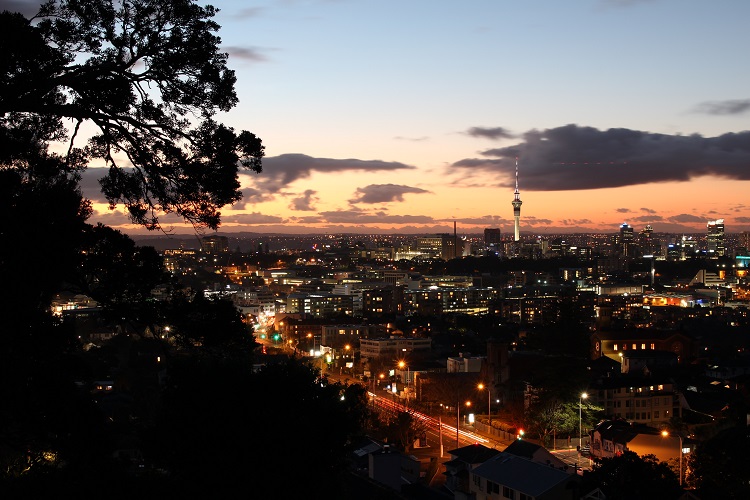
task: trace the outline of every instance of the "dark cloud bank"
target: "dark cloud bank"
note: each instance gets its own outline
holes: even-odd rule
[[[620,128],[603,130],[570,124],[566,126],[538,131],[529,131],[522,136],[522,142],[513,146],[491,149],[481,152],[482,158],[465,159],[454,163],[452,167],[471,177],[472,173],[512,173],[518,156],[524,189],[544,191],[599,189],[668,181],[686,181],[697,176],[708,175],[739,180],[750,180],[750,131],[731,133],[709,138],[698,135],[683,136],[658,134]]]

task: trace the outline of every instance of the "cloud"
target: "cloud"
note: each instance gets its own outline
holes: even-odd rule
[[[269,59],[263,54],[262,54],[260,49],[255,48],[232,46],[223,47],[223,49],[229,53],[230,59],[234,57],[241,60],[257,62],[265,62]]]
[[[266,224],[281,223],[286,222],[284,218],[278,216],[266,215],[256,212],[246,213],[224,215],[222,217],[222,225],[233,224]]]
[[[462,175],[461,182],[471,182],[474,176],[489,174],[508,179],[507,185],[511,185],[515,167],[515,158],[519,156],[519,177],[521,190],[545,191],[600,189],[669,181],[686,181],[699,176],[707,175],[740,180],[750,180],[750,131],[724,134],[718,137],[706,138],[699,135],[686,136],[658,134],[626,129],[609,129],[604,131],[572,124],[540,131],[534,130],[524,133],[522,142],[512,146],[487,150],[481,153],[485,158],[473,158],[457,161],[450,167],[449,174]]]
[[[419,215],[390,215],[383,211],[371,212],[356,210],[339,210],[337,211],[326,211],[319,214],[326,222],[333,223],[378,224],[421,224],[434,223],[435,221],[432,217]]]
[[[566,226],[578,226],[583,225],[590,224],[593,222],[589,219],[565,219],[560,221],[560,223]],[[551,221],[548,221],[547,224],[551,224]]]
[[[81,179],[79,183],[83,196],[95,203],[108,203],[101,191],[99,180],[107,175],[109,169],[101,167],[89,167],[81,173]]]
[[[279,156],[266,158],[263,162],[263,173],[256,175],[243,175],[242,179],[252,186],[243,189],[243,200],[253,203],[267,200],[296,181],[309,178],[313,172],[322,173],[336,173],[354,171],[377,172],[390,172],[402,170],[413,170],[415,167],[401,163],[376,160],[342,159],[316,158],[301,154],[284,154]]]
[[[471,218],[442,219],[442,221],[451,223],[455,220],[458,224],[463,225],[494,227],[510,224],[512,221],[503,217],[494,215],[486,215],[481,217]]]
[[[738,223],[750,223],[750,217],[735,217],[733,220]]]
[[[264,9],[265,8],[259,7],[247,7],[233,13],[231,17],[236,20],[243,19],[255,18],[260,16]]]
[[[545,219],[534,217],[528,217],[528,216],[523,218],[523,224],[528,225],[548,225],[553,223],[553,221],[549,219]],[[587,221],[589,219],[581,219]]]
[[[315,209],[313,204],[318,203],[319,199],[313,195],[317,194],[317,191],[307,189],[303,194],[303,195],[293,199],[289,206],[290,209],[298,211],[311,211]]]
[[[621,213],[631,213],[631,210],[627,208],[618,208],[617,207],[616,212]]]
[[[652,209],[644,208],[640,208],[641,211],[650,214],[655,214],[658,212]]]
[[[424,141],[429,140],[428,136],[417,137],[409,138],[411,137],[397,136],[393,139],[414,142],[420,142]]]
[[[395,202],[404,202],[404,194],[417,194],[430,193],[429,191],[419,188],[407,186],[391,184],[374,184],[361,188],[357,188],[354,199],[349,200],[349,203],[367,203],[369,204]]]
[[[472,127],[466,131],[466,134],[473,137],[477,137],[493,139],[505,139],[512,138],[515,136],[504,128],[502,127],[485,128],[487,127]]]
[[[683,223],[693,223],[704,222],[707,220],[704,218],[689,214],[681,214],[669,217],[668,220],[672,222]]]
[[[750,111],[750,99],[746,99],[742,100],[709,101],[698,104],[693,111],[701,113],[712,115],[732,115],[743,114]]]
[[[639,216],[632,219],[633,222],[658,222],[663,220],[665,219],[661,216],[657,215],[646,215],[642,216]]]

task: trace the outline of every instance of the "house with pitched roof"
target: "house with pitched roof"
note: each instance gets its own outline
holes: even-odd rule
[[[472,470],[492,457],[500,453],[499,451],[477,443],[452,450],[448,452],[452,459],[444,463],[446,470],[444,473],[446,477],[445,487],[454,493],[455,498],[468,498],[469,488],[469,477]]]
[[[578,475],[569,473],[553,466],[539,463],[511,453],[502,452],[471,469],[469,488],[473,499],[494,500],[568,500],[575,497],[573,490],[577,489],[580,479]]]

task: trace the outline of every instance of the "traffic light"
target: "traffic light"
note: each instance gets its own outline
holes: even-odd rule
[[[280,340],[281,336],[279,333],[275,333],[273,336],[273,340],[277,342],[278,341]]]

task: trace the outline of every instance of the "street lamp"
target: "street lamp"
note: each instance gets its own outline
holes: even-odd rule
[[[488,413],[489,425],[491,431],[491,392],[489,387],[486,387],[487,388],[488,400]],[[477,387],[479,390],[483,390],[485,388],[484,384],[483,383],[479,383]]]
[[[678,434],[677,436],[679,439],[679,483],[682,487],[682,469],[683,447],[683,443],[682,436]],[[663,430],[661,434],[664,437],[668,437],[670,433],[666,430]]]
[[[578,453],[576,456],[576,472],[578,469],[578,456],[580,456],[582,449],[582,401],[588,397],[588,394],[585,392],[579,396],[579,442]]]
[[[398,366],[402,371],[405,366],[407,370],[406,384],[408,387],[410,380],[410,371],[409,366],[405,363],[406,362],[402,360],[398,362]]]

